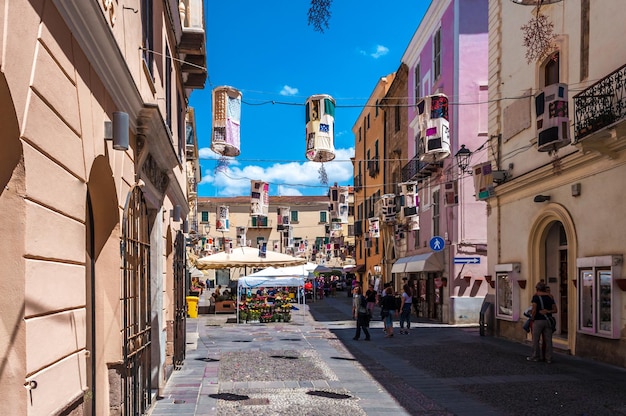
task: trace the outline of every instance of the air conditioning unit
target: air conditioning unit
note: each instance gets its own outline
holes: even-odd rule
[[[567,84],[559,83],[546,86],[535,98],[537,134],[537,147],[539,151],[546,152],[551,152],[570,144],[568,105],[568,88]]]
[[[448,97],[442,93],[430,96],[424,97],[417,107],[419,115],[419,122],[421,147],[420,160],[425,162],[436,163],[446,158],[451,154],[450,145],[450,130],[448,112]]]

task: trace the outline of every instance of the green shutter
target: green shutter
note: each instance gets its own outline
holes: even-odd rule
[[[335,103],[329,99],[324,99],[324,110],[325,114],[329,115],[333,117],[335,116]]]

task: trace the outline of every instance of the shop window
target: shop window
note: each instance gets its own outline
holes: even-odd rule
[[[499,264],[495,266],[496,278],[495,288],[496,292],[496,318],[505,320],[517,321],[520,315],[519,298],[519,283],[518,285],[520,267],[519,263],[512,263],[510,264]]]
[[[577,259],[578,277],[576,284],[579,304],[578,328],[579,332],[606,338],[620,339],[620,300],[621,292],[615,280],[621,276],[622,256],[600,256],[596,257],[582,258]]]

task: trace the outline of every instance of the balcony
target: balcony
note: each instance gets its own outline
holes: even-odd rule
[[[247,226],[249,227],[247,228],[271,228],[273,227],[272,222],[268,217],[251,217],[248,222]]]
[[[585,138],[618,122],[626,116],[626,64],[612,73],[573,97],[575,110],[574,143],[577,143]]]
[[[419,159],[419,155],[416,155],[413,159],[408,162],[402,169],[402,182],[406,182],[415,180],[419,181],[431,176],[435,172],[443,166],[443,162],[435,162],[435,163],[420,161]]]
[[[178,48],[178,52],[182,55],[181,59],[184,61],[181,67],[183,74],[185,88],[199,89],[203,89],[207,78],[206,61],[206,42],[204,22],[204,8],[202,0],[183,0],[180,5],[180,14],[183,27],[181,39]]]

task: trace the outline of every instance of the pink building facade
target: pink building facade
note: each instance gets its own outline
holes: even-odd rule
[[[413,212],[399,208],[405,243],[399,244],[391,270],[395,282],[407,279],[419,296],[419,316],[452,324],[477,323],[489,284],[487,277],[487,251],[486,204],[475,185],[481,175],[474,175],[472,171],[487,159],[488,10],[488,0],[446,0],[432,3],[409,44],[402,59],[408,67],[408,160],[402,171],[402,184],[415,184],[417,191],[417,209]],[[438,105],[444,110],[447,96],[447,123],[433,119]],[[401,200],[403,205],[410,196],[404,195]],[[403,186],[398,186],[398,194],[402,194]]]

